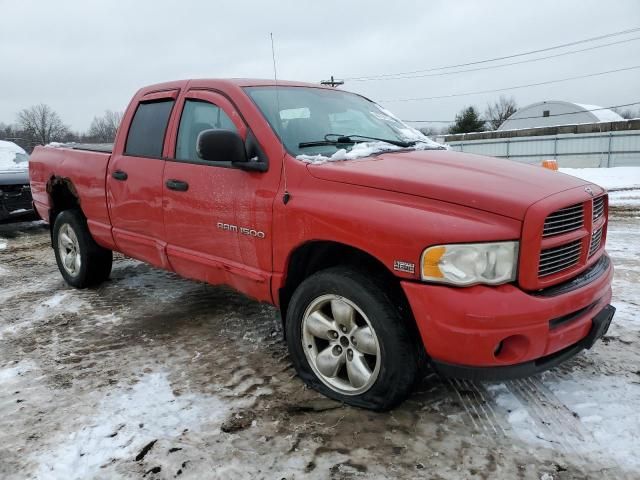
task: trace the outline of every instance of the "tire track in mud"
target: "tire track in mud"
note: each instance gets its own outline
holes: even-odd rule
[[[1,258],[4,269],[0,282],[8,284],[1,314],[3,325],[12,327],[8,340],[17,349],[16,353],[28,354],[40,349],[54,356],[47,369],[72,368],[71,379],[83,379],[102,370],[105,363],[122,364],[117,353],[126,348],[157,348],[151,344],[158,339],[167,340],[178,354],[177,360],[192,368],[190,374],[201,379],[198,383],[215,380],[229,384],[221,394],[234,398],[245,398],[259,401],[270,394],[269,384],[275,376],[283,383],[289,379],[284,373],[289,365],[281,334],[281,329],[274,309],[251,301],[233,291],[190,281],[116,254],[110,281],[96,288],[79,291],[71,289],[61,281],[49,243],[48,230],[27,224],[12,226],[16,230]],[[234,385],[228,383],[233,374],[245,364],[261,364],[238,358],[268,353],[268,367],[246,371],[241,381]],[[221,355],[215,355],[200,373],[196,363],[206,364],[206,352],[202,352],[203,339]],[[31,318],[28,336],[20,335],[19,318]],[[55,297],[64,305],[50,313],[46,303]],[[73,302],[76,311],[60,313],[68,302]],[[35,280],[25,286],[25,270]],[[69,373],[58,373],[56,378],[69,377]],[[33,322],[34,311],[43,317]],[[193,385],[198,388],[207,390],[205,385]],[[213,377],[208,370],[215,370]]]
[[[468,380],[456,379],[448,379],[448,385],[457,397],[462,405],[467,415],[470,419],[476,430],[489,436],[506,437],[507,432],[510,428],[506,422],[503,413],[497,410],[500,408],[491,401],[491,396],[482,385]]]

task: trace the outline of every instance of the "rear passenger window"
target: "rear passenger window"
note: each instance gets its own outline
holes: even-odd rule
[[[222,129],[226,130],[237,131],[236,127],[232,121],[222,109],[215,105],[207,102],[194,100],[187,100],[184,106],[177,137],[176,155],[176,159],[183,160],[201,160],[197,154],[197,138],[200,132],[210,129]]]
[[[145,103],[140,103],[135,113],[129,129],[125,150],[126,155],[136,156],[155,157],[159,158],[162,156],[163,144],[169,118],[174,103],[173,99],[163,100]]]

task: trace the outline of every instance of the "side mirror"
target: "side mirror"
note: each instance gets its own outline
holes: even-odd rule
[[[218,162],[222,161],[236,163],[243,163],[248,161],[243,140],[238,133],[229,130],[209,129],[201,132],[197,138],[197,152],[199,157],[207,161]]]
[[[244,142],[237,132],[228,130],[214,129],[201,131],[197,138],[197,153],[200,158],[207,161],[218,162],[231,162],[233,166],[247,171],[266,172],[268,168],[267,162],[252,133],[248,134],[246,147]]]

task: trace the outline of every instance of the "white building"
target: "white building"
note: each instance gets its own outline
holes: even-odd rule
[[[612,110],[592,105],[580,104],[562,101],[545,101],[532,104],[519,109],[506,120],[502,124],[498,129],[498,131],[530,128],[577,124],[620,121],[624,119]]]

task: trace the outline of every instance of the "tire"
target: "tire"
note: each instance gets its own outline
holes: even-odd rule
[[[411,392],[417,375],[419,363],[419,353],[407,323],[385,286],[373,277],[345,267],[335,267],[314,274],[301,283],[294,293],[287,311],[286,326],[288,348],[298,374],[307,385],[327,396],[350,405],[378,411],[385,411],[401,403]]]
[[[83,214],[78,210],[66,210],[57,215],[54,224],[52,234],[52,243],[58,268],[67,284],[80,289],[100,284],[109,278],[112,266],[112,251],[99,246],[92,237]]]

